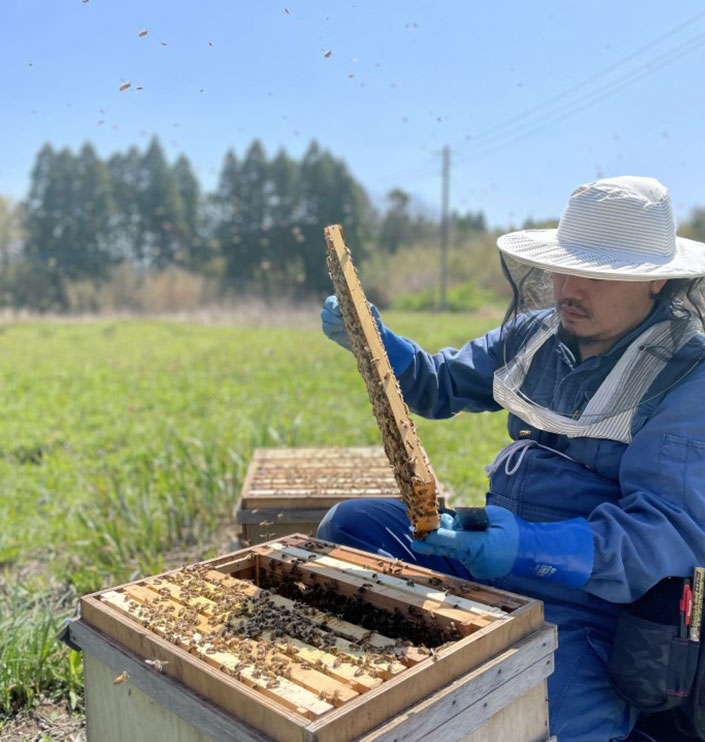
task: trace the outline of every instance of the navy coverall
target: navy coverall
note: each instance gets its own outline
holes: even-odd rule
[[[606,662],[621,604],[632,602],[666,576],[690,576],[695,565],[705,565],[705,337],[699,333],[676,353],[641,401],[632,419],[632,443],[584,437],[568,437],[536,429],[510,413],[508,420],[508,433],[514,441],[529,437],[552,450],[537,446],[528,448],[516,472],[501,465],[490,477],[486,504],[499,505],[528,521],[547,522],[586,517],[593,535],[595,559],[591,579],[578,590],[514,575],[490,581],[493,586],[544,600],[546,619],[558,625],[559,637],[555,671],[549,679],[550,730],[563,742],[604,742],[626,738],[638,715],[608,685]],[[398,379],[406,402],[413,412],[428,418],[447,418],[461,411],[479,412],[500,410],[492,394],[493,374],[516,350],[498,328],[458,349],[447,348],[430,355],[414,344],[414,359]],[[525,382],[525,391],[540,404],[567,415],[582,410],[632,340],[652,324],[668,318],[667,309],[658,305],[648,318],[606,352],[579,363],[557,334],[544,344],[534,358]],[[466,567],[455,560],[412,552],[410,527],[401,503],[392,500],[348,501],[335,507],[321,524],[320,537],[419,563],[434,569],[472,579]],[[531,328],[531,315],[525,315],[526,328]]]

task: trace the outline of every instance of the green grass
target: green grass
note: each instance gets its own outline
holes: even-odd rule
[[[0,420],[0,717],[32,704],[41,694],[64,699],[73,707],[81,702],[80,659],[56,643],[54,636],[80,594],[163,569],[168,551],[212,543],[217,526],[232,517],[251,450],[259,446],[338,446],[379,444],[379,433],[352,356],[325,339],[318,329],[313,329],[240,328],[154,321],[122,321],[78,324],[20,323],[6,325],[0,333],[0,387],[3,391],[4,414]],[[480,503],[485,490],[484,467],[506,438],[504,415],[461,415],[449,421],[418,421],[419,434],[439,477],[456,496],[455,503]],[[498,317],[389,313],[384,321],[431,350],[462,343],[496,323]]]

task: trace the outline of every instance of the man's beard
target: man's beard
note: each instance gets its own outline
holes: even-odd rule
[[[559,339],[569,347],[573,348],[579,346],[591,345],[603,342],[606,339],[598,334],[592,335],[579,335],[569,330],[561,323],[558,333]]]
[[[571,348],[580,345],[590,345],[602,342],[606,339],[599,334],[587,335],[579,335],[567,329],[562,321],[559,330],[559,339]],[[583,313],[586,319],[591,318],[591,313],[577,301],[570,299],[565,299],[558,302],[555,310],[559,310],[563,307],[569,308]]]

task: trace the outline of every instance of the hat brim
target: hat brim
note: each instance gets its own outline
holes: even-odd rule
[[[556,229],[538,230],[523,230],[506,234],[497,239],[497,245],[501,252],[519,262],[541,268],[550,272],[561,273],[606,280],[643,281],[676,278],[694,278],[705,275],[705,243],[680,237],[676,238],[675,253],[662,259],[644,252],[637,261],[634,251],[574,244],[559,240]]]

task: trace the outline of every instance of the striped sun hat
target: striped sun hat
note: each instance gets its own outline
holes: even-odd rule
[[[705,243],[677,236],[669,190],[654,178],[623,176],[599,180],[578,187],[573,193],[556,229],[523,230],[506,234],[498,239],[497,244],[501,252],[517,261],[557,273],[564,273],[591,278],[630,281],[677,278],[692,278],[705,275]]]

